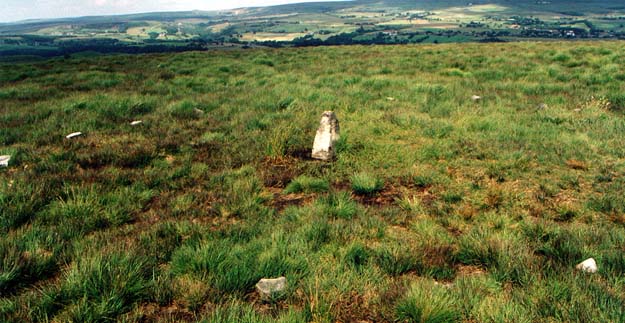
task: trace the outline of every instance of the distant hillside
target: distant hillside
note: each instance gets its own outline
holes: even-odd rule
[[[91,50],[106,52],[143,52],[198,49],[217,46],[302,46],[360,44],[442,43],[476,41],[511,41],[523,39],[578,39],[583,38],[608,39],[625,39],[625,4],[615,0],[577,2],[573,1],[512,1],[508,0],[488,1],[456,1],[359,0],[355,1],[307,3],[208,12],[202,11],[149,13],[129,15],[70,18],[50,20],[34,20],[0,25],[0,54],[24,54],[55,55]]]

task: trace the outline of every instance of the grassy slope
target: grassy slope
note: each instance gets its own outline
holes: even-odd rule
[[[625,123],[622,112],[625,107],[625,50],[620,42],[585,42],[322,48],[203,52],[161,55],[88,57],[0,66],[0,154],[12,154],[11,167],[0,170],[0,318],[5,322],[202,321],[207,322],[337,322],[372,321],[457,322],[623,322],[625,187]],[[342,135],[335,163],[320,163],[307,158],[321,111],[334,109],[341,122]],[[263,305],[252,291],[258,278],[286,275],[291,286],[284,298]],[[599,274],[587,275],[574,271],[574,265],[590,256],[598,260]],[[86,134],[70,142],[63,137],[76,130]],[[129,121],[143,119],[142,126],[130,127]],[[476,103],[469,98],[476,93],[484,98]],[[536,110],[544,102],[549,108]]]

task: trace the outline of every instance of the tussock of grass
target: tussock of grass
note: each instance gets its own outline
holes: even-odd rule
[[[322,220],[315,220],[309,224],[306,228],[304,235],[309,247],[312,251],[316,251],[320,249],[323,245],[331,241],[332,237],[332,227],[326,221]]]
[[[256,240],[248,243],[234,244],[226,241],[212,242],[207,241],[197,246],[189,245],[179,248],[172,256],[172,272],[176,274],[192,274],[219,292],[212,297],[220,298],[226,294],[242,295],[251,290],[254,285],[262,278],[269,277],[277,277],[285,275],[295,275],[306,270],[306,264],[300,256],[291,254],[280,246],[263,250],[261,245]]]
[[[64,278],[57,301],[62,303],[78,298],[79,302],[64,309],[60,316],[70,321],[90,322],[99,321],[105,321],[127,311],[136,303],[146,298],[148,289],[151,287],[149,278],[151,273],[146,264],[146,260],[132,255],[113,254],[84,259],[70,268]]]
[[[365,173],[360,173],[351,177],[352,190],[357,194],[362,195],[370,195],[375,193],[379,191],[383,188],[384,184],[382,180],[376,178],[369,174]]]
[[[42,186],[35,184],[28,183],[25,179],[20,179],[9,186],[7,181],[0,186],[0,205],[3,205],[0,209],[0,231],[7,232],[24,224],[31,220],[37,212],[45,206],[46,202],[50,199],[48,191]]]
[[[245,167],[238,170],[224,173],[213,178],[209,187],[217,187],[221,190],[217,194],[220,204],[216,207],[223,216],[252,217],[262,217],[270,213],[263,203],[269,198],[263,194],[263,188],[260,180],[256,177],[255,170],[249,167]]]
[[[462,237],[459,243],[460,247],[456,257],[463,264],[483,266],[490,271],[495,278],[502,283],[509,282],[523,286],[529,283],[533,277],[531,273],[535,266],[531,256],[528,252],[524,242],[517,237],[508,233],[504,233],[500,235],[489,235],[484,229],[477,229]]]
[[[350,194],[344,191],[339,192],[333,192],[326,196],[320,197],[317,202],[317,208],[321,215],[331,218],[351,219],[356,215],[358,210],[357,203],[351,198]]]
[[[0,259],[2,259],[0,263],[0,293],[5,294],[11,292],[16,288],[21,287],[30,282],[49,276],[55,272],[57,268],[57,264],[53,252],[45,249],[41,246],[32,245],[32,241],[24,240],[3,241],[0,242]]]
[[[396,306],[396,317],[398,321],[416,323],[448,323],[461,322],[461,314],[457,307],[457,300],[450,296],[449,292],[443,287],[439,285],[434,285],[430,282],[418,281],[411,286],[404,298],[400,300]]]
[[[171,116],[180,120],[195,119],[199,117],[201,112],[197,111],[198,106],[195,102],[187,101],[183,101],[176,103],[172,104],[169,108],[169,112]]]
[[[300,176],[295,178],[292,182],[288,184],[284,191],[285,194],[294,193],[320,193],[325,192],[329,190],[329,184],[327,180],[309,177],[307,176]]]
[[[350,246],[345,256],[345,261],[350,265],[357,269],[360,269],[367,264],[371,255],[371,251],[366,248],[365,246],[360,243],[355,243]]]
[[[172,269],[174,273],[190,273],[198,275],[200,277],[204,276],[207,282],[214,286],[219,291],[223,293],[232,293],[236,292],[243,293],[250,289],[260,277],[255,271],[255,262],[254,255],[250,252],[246,252],[241,248],[235,248],[231,245],[223,243],[205,243],[198,248],[192,247],[183,247],[174,254],[172,260]]]
[[[179,229],[173,223],[162,223],[141,235],[139,239],[140,249],[149,259],[153,259],[155,262],[160,263],[168,262],[171,258],[173,252],[181,245],[183,238]]]
[[[120,99],[103,96],[99,97],[91,103],[87,103],[84,108],[80,105],[74,105],[71,109],[92,109],[96,111],[99,117],[115,123],[127,122],[130,120],[137,118],[154,110],[156,106],[155,100],[151,98],[149,101],[136,101],[128,98]],[[66,113],[75,112],[73,111],[66,111]]]
[[[416,250],[413,250],[407,246],[395,245],[389,245],[391,246],[379,248],[376,253],[376,263],[383,271],[390,275],[395,276],[414,271],[420,271],[423,267],[421,260],[414,252]]]

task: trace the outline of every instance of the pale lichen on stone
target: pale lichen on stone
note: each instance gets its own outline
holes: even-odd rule
[[[326,161],[331,160],[334,156],[334,144],[339,138],[340,131],[339,122],[333,111],[325,111],[322,115],[321,121],[315,137],[312,153],[312,158]]]

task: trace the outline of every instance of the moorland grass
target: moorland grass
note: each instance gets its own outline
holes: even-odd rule
[[[0,171],[0,322],[358,322],[625,322],[624,311],[625,184],[624,49],[621,42],[578,42],[401,46],[364,46],[242,50],[62,58],[0,65],[0,153],[13,155],[9,167]],[[313,161],[309,155],[320,115],[325,109],[337,112],[342,131],[333,163]],[[259,278],[288,278],[288,288],[283,297],[263,304],[253,292]],[[600,266],[597,274],[577,272],[574,265],[592,256]],[[84,136],[67,141],[65,134],[82,130]],[[130,121],[141,119],[144,123],[130,127]]]
[[[284,193],[320,193],[328,191],[330,189],[330,185],[326,180],[304,176],[299,176],[291,181],[287,186],[284,191]]]
[[[363,195],[371,195],[379,191],[383,188],[384,184],[380,179],[378,179],[367,173],[359,173],[351,176],[352,189],[356,194]]]

